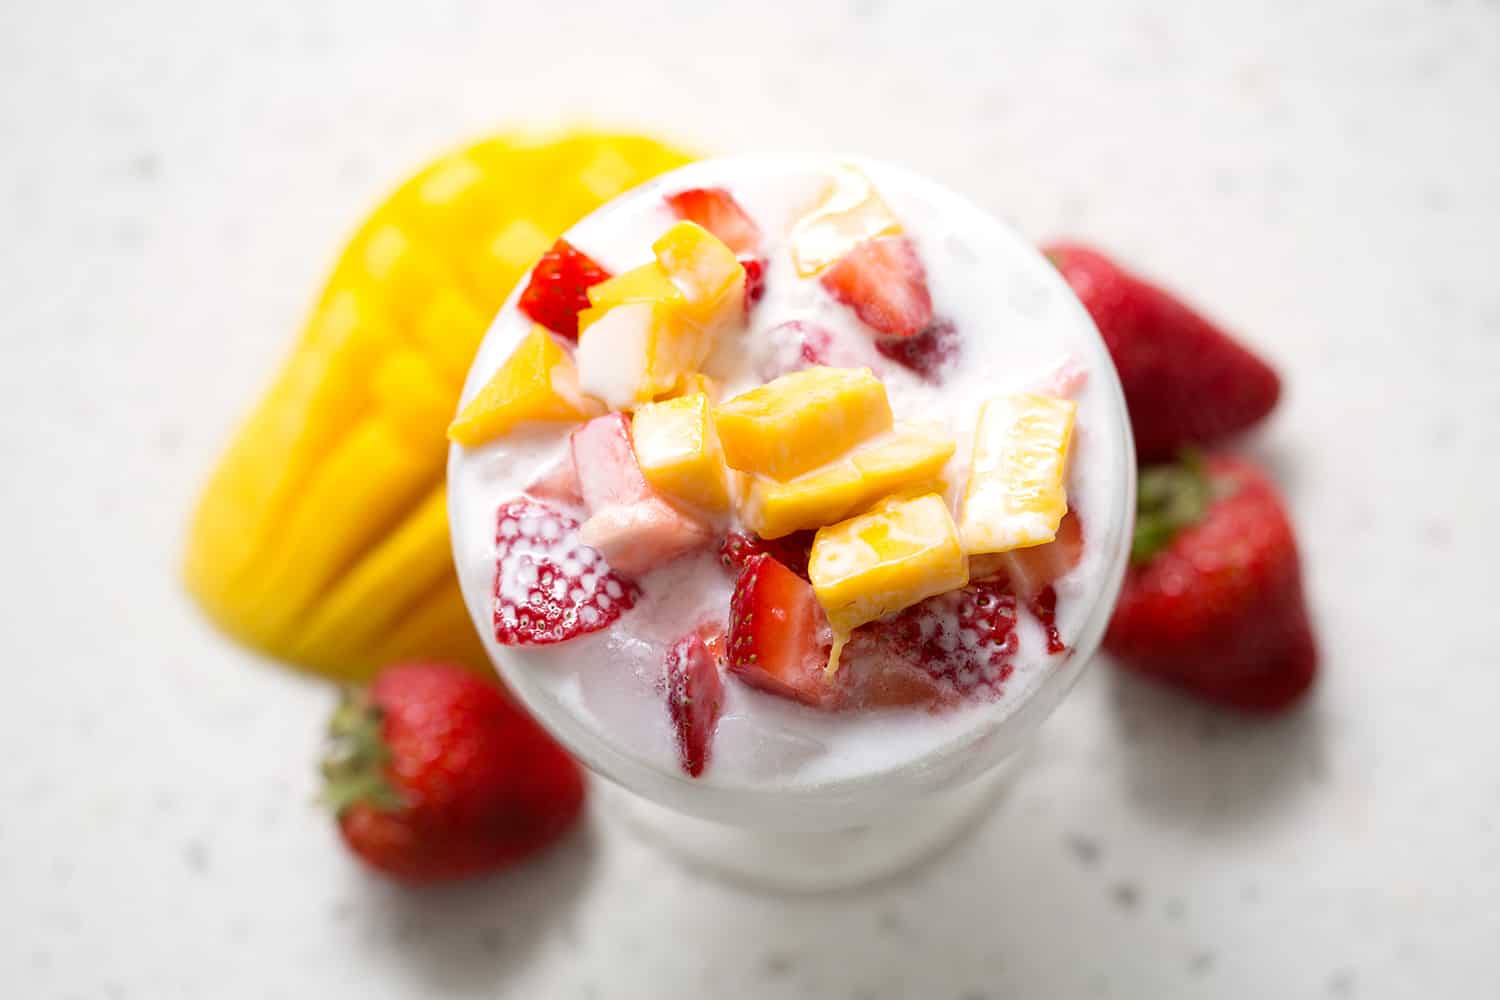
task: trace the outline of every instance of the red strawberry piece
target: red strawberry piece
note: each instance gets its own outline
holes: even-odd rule
[[[576,342],[578,337],[578,313],[590,306],[586,289],[611,277],[610,273],[561,237],[542,257],[533,269],[528,283],[519,300],[519,307],[527,316],[564,338]]]
[[[693,632],[679,639],[668,650],[665,662],[665,676],[668,710],[677,738],[681,767],[692,777],[701,776],[710,758],[710,747],[723,704],[723,683],[719,671],[717,658],[701,633]]]
[[[634,454],[629,417],[622,413],[614,412],[593,419],[571,433],[570,446],[574,469],[585,505],[592,514],[613,505],[637,503],[653,495]]]
[[[835,299],[853,309],[860,320],[880,335],[894,337],[912,337],[927,329],[933,319],[933,308],[924,268],[913,243],[908,237],[893,235],[872,238],[861,242],[824,272],[820,282]]]
[[[690,189],[666,196],[666,202],[677,217],[700,225],[741,257],[757,254],[761,239],[760,229],[729,192],[722,187]]]
[[[1021,599],[1030,602],[1077,565],[1083,555],[1084,541],[1081,523],[1076,513],[1070,510],[1061,521],[1055,540],[1046,544],[995,554],[970,557],[970,579],[996,579],[1006,583]]]
[[[621,573],[633,576],[655,569],[711,542],[714,536],[706,525],[676,508],[657,495],[632,503],[609,506],[590,516],[580,528],[579,539],[597,550],[611,566]]]
[[[853,631],[842,658],[855,675],[851,679],[857,698],[867,704],[890,703],[888,691],[898,691],[917,702],[926,701],[936,708],[965,698],[992,700],[999,697],[1014,668],[1010,661],[1019,647],[1015,631],[1017,600],[1003,583],[991,580],[972,583],[964,588],[939,595]]]
[[[391,666],[378,675],[369,690],[348,695],[331,720],[329,748],[323,764],[326,800],[335,811],[343,839],[363,861],[383,873],[412,884],[467,877],[509,866],[550,844],[578,819],[586,790],[581,771],[566,752],[492,680],[457,666],[428,661]]]
[[[745,272],[744,300],[746,313],[763,297],[765,290],[765,277],[766,263],[762,258],[741,256],[739,260]]]
[[[877,338],[875,348],[884,356],[911,370],[924,379],[933,382],[939,381],[942,372],[956,360],[960,346],[956,328],[948,320],[937,320],[915,336],[900,338]]]
[[[730,621],[726,637],[727,669],[750,686],[819,708],[833,710],[843,706],[845,692],[841,684],[825,677],[832,636],[825,614],[810,584],[766,553],[752,555],[738,577],[732,598]]]
[[[1175,685],[1211,701],[1246,711],[1268,713],[1290,706],[1309,688],[1317,669],[1316,645],[1303,595],[1299,558],[1293,530],[1274,485],[1260,469],[1244,459],[1222,455],[1143,470],[1138,495],[1138,515],[1132,562],[1104,642],[1107,649],[1128,669]]]
[[[607,627],[638,600],[640,588],[631,580],[612,571],[600,553],[579,541],[577,520],[540,501],[522,495],[500,504],[497,521],[497,569],[494,587],[494,624],[496,641],[503,645],[543,645],[561,642]]]
[[[1133,275],[1096,250],[1062,242],[1045,250],[1091,315],[1110,352],[1121,381],[1140,459],[1150,461],[1172,456],[1185,446],[1209,444],[1252,427],[1272,411],[1280,395],[1280,378],[1268,364],[1207,319],[1165,291]]]
[[[766,553],[806,581],[808,572],[807,568],[815,532],[808,530],[795,532],[777,539],[767,540],[752,534],[740,531],[730,531],[721,539],[718,550],[721,563],[732,573],[738,575],[753,556]]]

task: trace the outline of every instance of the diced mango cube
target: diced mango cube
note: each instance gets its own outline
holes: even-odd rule
[[[732,250],[701,226],[689,221],[678,221],[652,245],[660,268],[685,296],[690,319],[702,329],[713,331],[743,316],[745,271],[742,265]]]
[[[726,473],[706,394],[698,393],[665,401],[647,404],[636,410],[633,419],[633,439],[636,456],[647,481],[656,489],[670,497],[709,511],[722,512],[728,508]]]
[[[721,387],[718,381],[700,372],[695,372],[681,378],[676,387],[659,397],[662,400],[673,399],[700,393],[706,396],[711,404],[716,403],[721,395]]]
[[[808,576],[837,636],[845,636],[859,626],[939,594],[964,586],[968,581],[967,561],[959,545],[956,526],[943,499],[933,493],[914,499],[889,499],[869,512],[817,531],[810,555]]]
[[[580,313],[580,338],[577,356],[580,385],[584,391],[605,401],[614,409],[631,410],[644,403],[676,391],[686,377],[701,364],[707,353],[707,340],[702,331],[683,321],[678,311],[666,303],[645,301],[625,303],[605,309],[590,308]]]
[[[805,277],[817,274],[845,255],[859,242],[879,236],[899,234],[902,230],[898,220],[863,172],[852,166],[845,165],[836,169],[817,206],[797,222],[790,235],[791,255],[799,275]]]
[[[1070,441],[1076,414],[1076,404],[1068,400],[1026,393],[992,399],[982,406],[975,433],[973,456],[960,519],[960,533],[965,552],[972,555],[1005,551],[1052,542],[1068,506],[1064,481]]]
[[[480,445],[505,434],[524,421],[566,422],[581,421],[605,411],[598,401],[584,396],[579,390],[576,368],[566,352],[542,326],[534,326],[510,357],[448,427],[448,436],[453,442],[468,446]]]
[[[891,429],[893,417],[884,385],[867,368],[847,369],[818,366],[787,374],[739,395],[714,408],[714,416],[727,463],[731,468],[786,481],[839,458],[867,439]]]
[[[918,484],[929,486],[921,492],[934,492],[930,485],[954,452],[955,442],[937,427],[917,424],[897,426],[895,430],[862,444],[845,457],[783,483],[761,475],[750,477],[741,513],[745,522],[763,538],[777,538],[798,530],[820,528],[859,513],[885,497]]]

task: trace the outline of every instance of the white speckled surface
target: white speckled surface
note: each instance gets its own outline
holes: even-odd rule
[[[0,996],[21,998],[534,997],[1473,997],[1500,981],[1499,659],[1491,643],[1500,425],[1500,6],[1493,2],[1153,6],[1027,4],[981,14],[955,3],[818,5],[677,3],[650,14],[625,4],[442,4],[420,24],[397,3],[221,5],[9,3],[0,8],[0,407],[0,658],[5,678],[0,751]],[[926,871],[862,894],[790,903],[694,881],[651,852],[594,827],[527,872],[420,897],[379,885],[348,862],[313,805],[313,756],[330,693],[225,644],[195,616],[172,579],[184,513],[207,465],[280,356],[338,243],[367,204],[429,153],[495,123],[582,115],[652,125],[711,149],[836,147],[901,161],[971,195],[1038,237],[1065,231],[1101,240],[1230,320],[1283,365],[1290,392],[1254,448],[1280,471],[1302,531],[1312,599],[1326,647],[1326,679],[1305,711],[1272,724],[1238,722],[1097,669],[1044,731],[1034,766],[978,835]]]

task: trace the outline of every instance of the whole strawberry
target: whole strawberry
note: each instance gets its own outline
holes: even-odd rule
[[[330,747],[323,763],[325,797],[337,815],[341,833],[352,850],[370,866],[405,882],[422,883],[465,877],[508,866],[552,842],[578,818],[585,793],[582,772],[562,748],[494,683],[458,666],[417,661],[385,668],[368,690],[346,696],[330,722]]]
[[[1304,599],[1295,537],[1279,496],[1265,473],[1244,459],[1220,455],[1201,460],[1190,455],[1177,464],[1147,468],[1142,471],[1133,559],[1103,645],[1127,668],[1177,686],[1215,702],[1245,711],[1271,713],[1289,706],[1309,688],[1317,669],[1317,651]]]
[[[1254,426],[1272,411],[1280,395],[1280,379],[1272,368],[1222,330],[1165,291],[1133,275],[1101,253],[1076,244],[1060,243],[1043,248],[1092,316],[1117,367],[1131,421],[1137,453],[1144,462],[1171,457],[1184,447],[1210,444]]]

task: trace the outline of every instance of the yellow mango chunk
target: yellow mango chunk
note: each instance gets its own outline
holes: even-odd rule
[[[446,435],[470,363],[498,307],[557,235],[600,203],[690,159],[684,153],[645,137],[578,132],[566,136],[513,134],[488,138],[439,158],[412,177],[365,218],[338,259],[288,361],[226,451],[202,495],[190,529],[183,570],[189,590],[214,621],[234,638],[317,672],[344,679],[366,679],[378,666],[402,655],[448,656],[484,666],[483,647],[466,617],[448,549],[446,513],[441,502]]]
[[[665,401],[646,404],[634,413],[632,428],[633,444],[637,460],[647,481],[655,488],[669,497],[712,512],[727,511],[729,500],[725,469],[706,394],[697,393]]]
[[[480,445],[504,435],[523,422],[579,422],[606,412],[602,404],[583,395],[578,386],[577,373],[572,360],[545,328],[535,324],[512,354],[448,427],[448,439],[466,446]]]
[[[763,538],[777,538],[799,530],[823,527],[856,515],[884,497],[924,485],[922,492],[932,492],[931,483],[955,451],[955,442],[935,426],[898,425],[892,432],[864,443],[843,458],[783,483],[765,476],[750,476],[741,511],[742,520]]]
[[[579,374],[584,390],[618,409],[630,409],[664,395],[673,394],[703,364],[720,329],[743,318],[744,270],[732,251],[701,227],[683,221],[670,228],[654,246],[658,259],[590,287],[590,308],[580,312]]]
[[[689,221],[678,221],[652,245],[661,271],[682,291],[690,320],[703,329],[713,331],[743,317],[745,270],[732,250],[701,226]]]
[[[845,369],[820,366],[789,373],[716,406],[714,416],[727,463],[731,468],[784,481],[831,462],[864,441],[891,428],[894,421],[884,385],[867,369]]]
[[[903,229],[866,174],[854,167],[845,165],[835,170],[818,204],[798,220],[790,235],[791,255],[798,274],[804,277],[815,275],[845,255],[859,242],[879,236],[899,234]]]
[[[934,493],[915,498],[887,500],[869,512],[817,531],[810,555],[809,577],[837,637],[845,637],[855,628],[931,597],[964,586],[968,581],[967,561],[960,547],[956,527],[945,502]],[[837,643],[830,666],[836,665]]]
[[[1076,414],[1075,402],[1036,394],[1019,394],[988,400],[981,409],[975,433],[973,455],[960,518],[960,534],[965,552],[971,555],[1000,552],[1052,542],[1068,506],[1064,481],[1069,447]]]
[[[721,395],[721,387],[717,380],[700,372],[695,372],[680,379],[676,387],[658,398],[662,400],[678,398],[699,393],[705,395],[711,404],[717,402]]]

